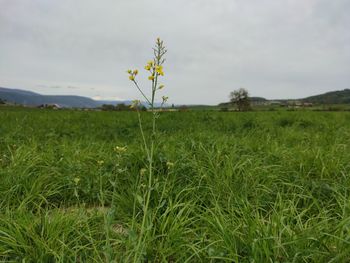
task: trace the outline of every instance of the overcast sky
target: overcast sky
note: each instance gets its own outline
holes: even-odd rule
[[[0,86],[32,90],[44,94],[72,94],[105,99],[131,99],[140,98],[125,72],[129,68],[143,69],[144,64],[152,57],[152,47],[157,36],[163,39],[168,50],[164,81],[166,87],[161,95],[168,95],[171,103],[212,104],[227,101],[230,91],[242,87],[246,88],[252,96],[262,96],[268,98],[298,98],[333,90],[350,88],[350,0],[107,0],[0,0]],[[140,79],[147,78],[146,72],[141,70]],[[148,81],[140,81],[147,88]]]

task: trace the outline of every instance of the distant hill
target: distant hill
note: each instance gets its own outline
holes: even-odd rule
[[[306,102],[316,104],[350,104],[350,89],[344,89],[344,90],[328,92],[323,94],[308,97],[300,99],[290,99],[292,100],[284,99],[276,99],[270,100],[260,97],[250,97],[250,100],[253,105],[257,105],[263,103],[271,104],[272,103],[277,103],[286,104],[290,101],[295,101]],[[228,102],[224,102],[226,103],[221,103],[217,106],[223,107],[227,107],[232,105],[232,103]]]
[[[118,104],[123,103],[127,105],[131,104],[131,101],[99,101],[89,98],[81,96],[61,95],[43,95],[33,92],[24,90],[4,88],[0,87],[0,100],[8,102],[13,103],[30,106],[38,106],[44,104],[56,104],[62,107],[73,108],[95,108],[99,107],[104,104]]]
[[[350,89],[343,89],[345,90],[328,92],[323,94],[312,96],[302,99],[301,100],[303,101],[312,103],[317,104],[349,104],[350,102]]]
[[[262,97],[251,97],[249,98],[251,102],[263,102],[268,100]]]

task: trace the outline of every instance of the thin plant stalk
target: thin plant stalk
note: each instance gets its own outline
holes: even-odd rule
[[[159,76],[163,76],[162,65],[165,60],[163,57],[166,52],[166,50],[163,45],[163,41],[158,38],[154,49],[154,59],[148,63],[144,68],[152,74],[148,79],[152,81],[151,92],[151,98],[149,99],[139,86],[135,78],[138,73],[138,70],[133,70],[135,71],[128,70],[129,78],[134,84],[149,105],[152,116],[152,129],[149,143],[147,142],[142,125],[141,115],[138,110],[138,106],[140,105],[140,101],[135,101],[136,110],[137,109],[139,125],[140,130],[148,161],[148,182],[146,192],[143,198],[143,214],[140,233],[137,244],[136,248],[136,252],[134,258],[134,262],[139,262],[143,249],[140,249],[141,245],[144,241],[145,237],[145,229],[150,230],[146,225],[147,217],[149,213],[149,209],[152,192],[152,187],[154,178],[154,156],[156,140],[156,125],[157,113],[155,110],[155,102],[156,94],[157,90],[162,88],[164,86],[162,85],[158,87],[158,80]],[[163,97],[162,105],[163,105],[168,97]],[[136,216],[134,213],[134,217]]]

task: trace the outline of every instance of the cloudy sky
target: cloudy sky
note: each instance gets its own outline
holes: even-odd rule
[[[105,99],[131,99],[140,98],[137,92],[129,81],[125,71],[129,68],[141,68],[152,56],[152,47],[157,36],[163,39],[168,50],[164,81],[166,87],[162,95],[168,95],[172,103],[215,104],[228,100],[228,94],[235,89],[242,87],[248,89],[251,95],[269,98],[298,98],[333,90],[350,88],[350,0],[151,0],[0,0],[0,86],[32,90],[44,94],[72,94]],[[147,78],[146,72],[141,72],[140,79]],[[148,89],[148,81],[139,81]]]

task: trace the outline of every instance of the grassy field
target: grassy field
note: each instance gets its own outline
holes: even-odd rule
[[[169,112],[159,115],[155,168],[156,180],[150,206],[153,217],[142,247],[142,262],[349,262],[350,251],[350,112],[281,112]],[[133,260],[141,224],[143,201],[136,187],[139,183],[145,188],[143,171],[146,161],[139,130],[136,112],[95,112],[0,108],[0,262],[129,262]],[[144,119],[150,118],[149,113],[142,113]],[[144,122],[146,132],[152,128]]]

